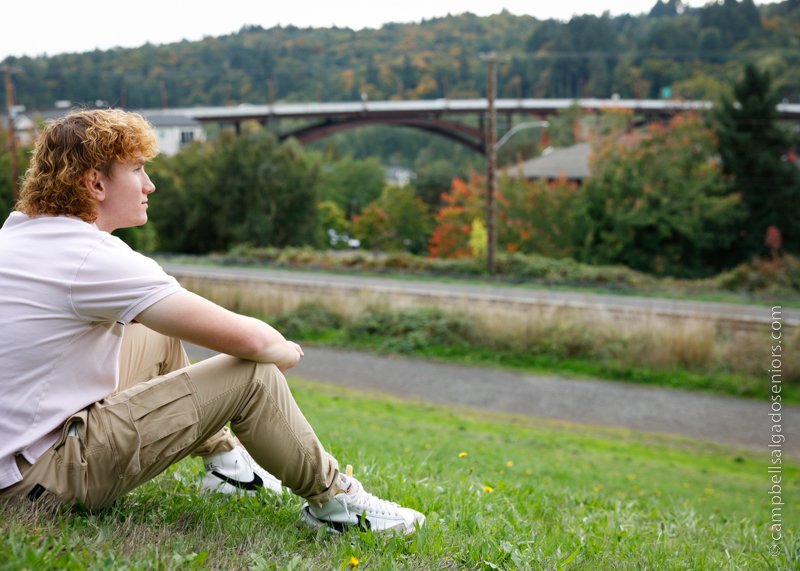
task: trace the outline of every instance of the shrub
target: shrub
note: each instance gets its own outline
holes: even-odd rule
[[[316,304],[306,303],[291,311],[280,314],[271,319],[274,327],[283,332],[288,338],[300,338],[312,336],[333,329],[338,329],[342,323],[342,318],[332,311]]]
[[[732,269],[709,280],[709,284],[720,289],[734,291],[779,293],[800,291],[800,258],[790,255],[771,260],[755,258],[749,262],[740,264]]]
[[[369,308],[345,327],[348,336],[355,339],[374,336],[383,337],[381,349],[406,353],[430,346],[466,346],[479,342],[475,322],[465,316],[444,312],[438,309],[430,308],[392,312],[378,308]]]

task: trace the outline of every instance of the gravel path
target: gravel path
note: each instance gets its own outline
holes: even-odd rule
[[[290,371],[288,375],[431,403],[462,406],[488,411],[524,415],[538,418],[563,420],[582,424],[629,428],[633,430],[676,434],[712,442],[768,452],[771,424],[767,400],[757,401],[678,390],[598,380],[535,375],[484,368],[437,363],[412,358],[380,356],[368,353],[318,347],[306,347],[306,356],[298,367]],[[783,406],[782,429],[787,440],[781,445],[784,454],[800,457],[800,406]],[[187,349],[194,360],[210,356],[210,351],[189,345]]]

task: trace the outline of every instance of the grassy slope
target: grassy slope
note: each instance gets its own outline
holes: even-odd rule
[[[387,538],[359,532],[338,538],[312,532],[298,524],[298,497],[255,499],[198,498],[196,491],[202,469],[198,460],[186,460],[166,474],[117,502],[114,507],[99,515],[75,515],[63,510],[55,514],[13,505],[0,508],[0,569],[172,568],[345,569],[352,556],[360,561],[359,568],[598,569],[627,568],[670,569],[789,569],[800,564],[800,542],[795,531],[800,520],[797,509],[800,463],[784,464],[784,535],[778,560],[769,555],[769,484],[765,457],[682,439],[486,415],[363,395],[294,380],[295,395],[325,444],[337,458],[355,465],[356,473],[372,491],[428,513],[428,526],[410,538]]]

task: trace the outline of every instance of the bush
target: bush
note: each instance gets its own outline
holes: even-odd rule
[[[720,289],[732,291],[742,291],[750,293],[758,292],[775,294],[800,292],[800,258],[789,254],[774,260],[768,260],[755,258],[709,280],[709,284]]]
[[[273,326],[284,333],[289,338],[300,338],[312,336],[333,329],[339,329],[342,324],[342,318],[331,310],[315,304],[301,304],[294,310],[280,314],[271,319]]]
[[[345,327],[349,338],[357,339],[366,337],[379,336],[383,338],[381,349],[394,352],[407,353],[433,346],[460,346],[465,347],[479,342],[476,324],[470,319],[463,316],[444,312],[440,310],[431,308],[393,312],[375,308],[369,308]]]

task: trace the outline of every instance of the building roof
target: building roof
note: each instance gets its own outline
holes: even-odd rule
[[[591,143],[583,142],[570,147],[546,149],[542,156],[526,161],[518,166],[507,168],[507,175],[512,178],[524,177],[530,179],[536,179],[540,178],[553,179],[564,178],[572,180],[581,180],[587,178],[591,175],[589,160],[591,152]]]
[[[15,115],[14,120],[15,131],[31,130],[35,126],[34,123],[28,115],[20,113]],[[7,130],[9,125],[8,114],[0,114],[0,128]]]
[[[201,123],[193,118],[184,115],[164,113],[154,113],[143,110],[139,112],[155,127],[197,127],[202,125]]]
[[[169,113],[168,110],[149,111],[145,110],[137,111],[144,116],[154,127],[195,127],[203,125],[192,117],[175,113]],[[41,119],[47,121],[57,119],[73,111],[84,108],[78,107],[62,108],[52,109],[36,112],[36,116]]]

